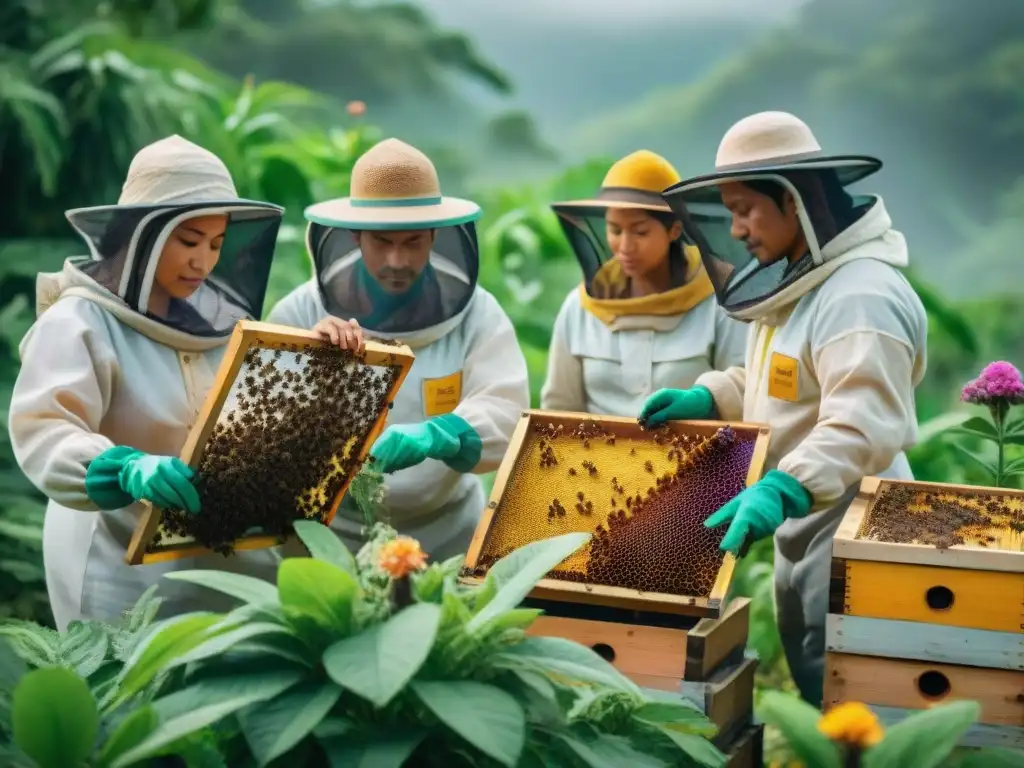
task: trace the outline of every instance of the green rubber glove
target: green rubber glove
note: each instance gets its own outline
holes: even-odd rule
[[[714,413],[714,401],[710,390],[702,386],[696,386],[689,389],[662,389],[650,396],[645,403],[639,416],[640,423],[646,427],[656,427],[668,421],[679,420],[706,419]]]
[[[454,414],[445,414],[416,425],[397,425],[388,427],[374,445],[372,451],[374,470],[384,473],[391,473],[417,465],[428,459],[441,460],[456,471],[469,472],[479,463],[482,450],[482,442],[477,432],[462,418]]]
[[[778,470],[771,470],[757,483],[745,489],[706,520],[705,527],[714,528],[729,522],[729,527],[719,549],[737,554],[749,535],[755,541],[772,535],[785,519],[805,517],[811,510],[813,500],[809,492],[792,476]]]
[[[199,513],[201,505],[198,493],[191,481],[194,475],[193,470],[176,457],[155,456],[124,446],[115,446],[91,461],[87,469],[85,485],[87,495],[101,509],[118,509],[136,501],[147,500],[160,507],[182,509],[193,514]]]

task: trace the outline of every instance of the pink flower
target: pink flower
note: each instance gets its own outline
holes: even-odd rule
[[[978,377],[967,384],[962,391],[961,400],[966,403],[989,406],[1004,406],[1024,404],[1024,379],[1018,369],[1009,362],[999,361],[991,363],[984,368]]]

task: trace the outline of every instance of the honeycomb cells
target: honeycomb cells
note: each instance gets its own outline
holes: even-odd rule
[[[254,532],[284,538],[297,518],[324,520],[348,477],[360,469],[359,454],[379,413],[388,406],[389,393],[401,370],[399,365],[369,366],[350,351],[327,346],[308,349],[250,347],[202,454],[194,482],[203,505],[199,515],[190,515],[181,510],[164,510],[160,529],[148,548],[152,552],[162,544],[191,539],[214,551],[228,555],[237,539]]]
[[[609,428],[589,419],[576,425],[533,423],[510,476],[473,575],[483,575],[489,565],[511,551],[533,541],[570,532],[595,533],[593,540],[549,574],[549,578],[691,597],[709,596],[724,558],[718,548],[726,529],[708,530],[702,522],[744,488],[754,452],[756,433],[724,427],[711,435],[686,433],[684,424],[645,433],[616,423]]]
[[[886,483],[871,504],[859,531],[858,538],[897,543],[926,545],[945,550],[953,545],[1024,552],[1024,501],[1019,494],[994,492],[982,489],[967,491]]]

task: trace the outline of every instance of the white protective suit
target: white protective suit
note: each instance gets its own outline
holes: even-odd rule
[[[914,388],[922,380],[926,366],[927,317],[919,298],[898,269],[909,265],[905,238],[894,229],[881,199],[876,199],[866,214],[821,249],[824,263],[801,281],[799,298],[787,291],[759,306],[762,318],[752,324],[745,366],[705,373],[696,382],[710,390],[721,419],[770,424],[773,431],[765,470],[776,468],[795,477],[814,497],[813,511],[805,519],[787,519],[775,533],[775,582],[778,625],[793,677],[806,698],[820,697],[833,537],[864,476],[913,479],[905,452],[917,439]],[[794,360],[796,384],[790,382]]]
[[[482,455],[472,474],[458,473],[440,461],[429,459],[423,463],[385,476],[385,505],[392,525],[402,533],[418,540],[434,562],[466,552],[486,503],[478,475],[496,470],[503,458],[522,412],[530,406],[526,363],[510,320],[491,294],[477,286],[466,308],[446,322],[411,333],[389,335],[412,347],[416,359],[396,398],[386,426],[422,423],[427,417],[424,400],[425,383],[461,373],[461,399],[452,412],[466,420],[482,439]],[[309,330],[326,316],[315,278],[296,289],[273,308],[266,321]],[[349,497],[345,497],[331,526],[353,551],[362,545],[363,517]]]
[[[748,327],[724,314],[712,295],[679,315],[632,315],[617,317],[610,326],[581,306],[580,290],[574,289],[565,300],[555,321],[545,384],[541,393],[541,409],[612,415],[623,417],[634,416],[652,393],[662,388],[690,388],[701,374],[744,364]]]

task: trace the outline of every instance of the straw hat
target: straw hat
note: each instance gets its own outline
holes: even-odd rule
[[[663,191],[674,192],[696,187],[709,186],[722,179],[799,170],[832,170],[837,173],[840,183],[845,186],[860,180],[880,170],[882,163],[879,159],[864,155],[826,155],[808,125],[792,114],[776,111],[756,113],[733,124],[721,140],[716,157],[715,173],[689,179]]]
[[[442,196],[436,169],[427,156],[415,148],[393,137],[380,142],[361,156],[353,166],[349,197],[314,204],[305,210],[305,219],[320,225],[357,230],[380,230],[425,229],[458,225],[478,219],[481,214],[479,206],[471,201]]]
[[[661,197],[661,191],[681,181],[679,173],[664,157],[647,150],[639,150],[619,160],[611,167],[603,181],[599,192],[594,198],[557,203],[552,206],[555,210],[589,208],[637,208],[667,212],[672,211]]]

